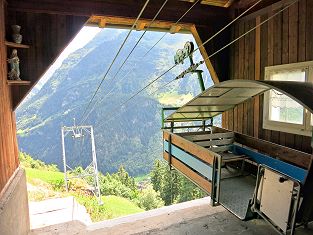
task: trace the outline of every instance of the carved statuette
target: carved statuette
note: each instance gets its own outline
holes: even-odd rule
[[[21,80],[20,77],[19,60],[19,59],[17,55],[17,51],[18,50],[14,49],[12,51],[11,57],[7,60],[10,65],[10,70],[8,74],[10,80]]]

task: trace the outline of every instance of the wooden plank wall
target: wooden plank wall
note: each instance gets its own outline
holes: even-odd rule
[[[313,1],[309,0],[300,0],[300,1],[266,23],[258,30],[254,31],[241,39],[230,48],[230,79],[239,79],[264,80],[264,68],[267,66],[298,62],[308,61],[313,60],[313,19],[312,15],[313,9]],[[223,117],[223,127],[241,133],[246,134],[299,150],[310,153],[312,152],[310,145],[310,137],[262,129],[263,109],[263,97],[261,96],[243,104],[228,112]],[[277,11],[271,7],[259,15],[249,16],[237,23],[232,28],[232,38],[236,38],[260,22],[266,19]]]
[[[37,13],[17,12],[9,9],[8,14],[8,18],[6,27],[7,35],[7,40],[10,40],[11,30],[10,25],[17,24],[22,26],[21,34],[23,35],[23,43],[30,45],[30,49],[21,49],[17,51],[20,58],[21,79],[32,81],[32,85],[34,85],[61,52],[79,31],[88,19],[88,17],[82,16],[73,16],[49,14]],[[31,87],[23,87],[13,88],[13,106],[16,107],[22,99],[29,91]]]
[[[229,48],[226,48],[217,54],[210,58],[210,61],[217,75],[219,82],[227,80],[229,76],[229,70],[224,68],[229,62]],[[215,22],[209,25],[211,26],[196,25],[196,29],[200,39],[203,43],[212,37],[218,31],[226,25],[230,20],[226,18]],[[226,29],[217,36],[212,40],[205,44],[204,47],[208,57],[209,57],[215,52],[219,49],[226,45],[229,41],[230,35],[230,30]],[[214,83],[218,82],[213,79]]]
[[[5,27],[4,23],[5,17],[5,7],[4,0],[0,0],[0,195],[2,190],[19,165],[18,158],[17,141],[16,137],[15,116],[12,111],[11,98],[11,94],[9,86],[7,84],[7,76],[6,47],[4,43],[5,35]]]
[[[32,86],[47,69],[49,65],[53,62],[62,50],[78,32],[86,21],[88,17],[45,14],[27,13],[10,11],[6,11],[5,0],[0,0],[0,86],[0,180],[0,193],[10,178],[19,165],[18,156],[18,148],[16,134],[15,118],[14,109],[16,106],[29,91],[32,87],[9,87],[7,84],[7,72],[8,66],[6,60],[12,49],[5,47],[5,40],[11,41],[11,30],[9,26],[13,24],[18,24],[22,26],[23,43],[31,45],[30,49],[18,49],[18,54],[20,59],[21,77],[23,79],[32,81]]]

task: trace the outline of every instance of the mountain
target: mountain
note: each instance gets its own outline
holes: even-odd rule
[[[131,175],[140,175],[149,172],[155,159],[162,157],[161,116],[161,107],[165,105],[179,105],[187,101],[200,92],[197,78],[192,74],[155,92],[157,88],[176,77],[188,64],[178,66],[153,85],[123,106],[121,104],[139,90],[173,65],[173,58],[177,49],[182,48],[187,40],[192,40],[191,35],[182,34],[168,35],[144,58],[142,57],[146,52],[164,33],[148,32],[118,75],[113,79],[119,67],[140,36],[142,32],[134,32],[128,41],[99,90],[87,113],[92,109],[87,119],[83,123],[81,117],[85,112],[86,108],[118,49],[127,34],[126,30],[105,29],[100,32],[87,44],[69,55],[40,90],[35,92],[19,106],[16,113],[17,119],[18,138],[20,151],[24,151],[36,158],[48,163],[55,163],[63,170],[61,139],[61,126],[73,126],[73,118],[76,118],[76,124],[92,125],[94,129],[98,167],[103,173],[116,171],[122,164]],[[90,141],[86,138],[85,142],[81,140],[75,141],[67,136],[66,145],[68,166],[75,167],[79,165],[86,167],[91,162]],[[211,82],[206,70],[204,76],[207,87]],[[200,54],[195,54],[195,61],[200,60]]]

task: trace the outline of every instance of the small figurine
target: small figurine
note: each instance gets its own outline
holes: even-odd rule
[[[20,77],[19,60],[18,56],[17,55],[17,50],[15,49],[13,49],[10,59],[7,60],[10,65],[10,72],[8,74],[10,80],[21,80]]]
[[[17,25],[12,25],[11,27],[13,32],[12,37],[13,41],[16,43],[21,44],[22,40],[22,35],[20,34],[21,26]]]

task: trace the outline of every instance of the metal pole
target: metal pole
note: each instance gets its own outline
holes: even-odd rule
[[[68,186],[67,171],[66,156],[65,147],[64,132],[64,128],[63,126],[61,130],[62,140],[62,153],[63,157],[64,171],[64,177],[66,189],[67,193],[68,191]]]
[[[96,188],[98,196],[99,204],[102,204],[101,194],[99,184],[100,186],[99,181],[97,165],[97,161],[95,147],[94,135],[93,131],[93,127],[91,125],[90,130],[91,128],[91,134],[92,150],[92,154],[93,162],[95,177]]]
[[[161,112],[162,124],[162,130],[164,127],[164,119],[165,115],[164,114],[164,109],[163,107]]]
[[[202,75],[203,71],[201,70],[195,70],[196,74],[197,72],[198,78],[198,79],[200,86],[202,92],[205,91],[205,87]]]
[[[199,81],[200,88],[202,92],[205,91],[205,87],[202,75],[203,71],[201,70],[194,70],[193,73],[197,73],[198,77],[198,81]],[[190,54],[189,57],[190,62],[190,66],[194,65],[194,62],[192,56],[194,54]]]

